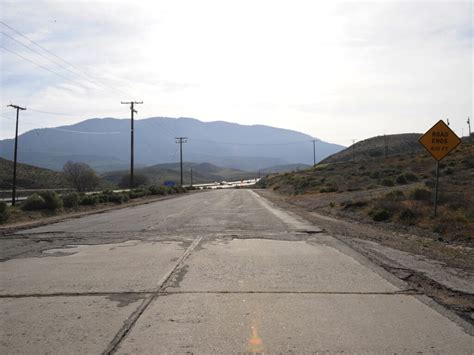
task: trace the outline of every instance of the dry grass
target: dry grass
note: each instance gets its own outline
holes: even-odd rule
[[[390,222],[404,226],[415,226],[437,234],[442,238],[450,242],[474,246],[474,142],[465,142],[440,163],[438,211],[437,217],[433,217],[433,194],[435,182],[436,161],[425,151],[407,154],[403,156],[380,157],[357,163],[348,162],[332,164],[322,164],[307,170],[269,176],[260,183],[261,187],[268,187],[284,195],[293,196],[312,196],[316,205],[315,209],[321,209],[321,201],[326,201],[325,206],[334,214],[345,215],[379,223]],[[339,196],[345,196],[342,204]],[[372,190],[378,192],[373,195]]]

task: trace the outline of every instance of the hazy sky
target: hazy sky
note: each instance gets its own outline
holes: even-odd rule
[[[50,2],[1,1],[0,17],[1,65],[0,138],[12,137],[14,133],[14,111],[4,106],[13,103],[33,109],[21,113],[20,132],[39,127],[64,125],[95,117],[129,117],[129,107],[120,104],[121,100],[143,100],[137,119],[153,116],[191,117],[206,121],[224,120],[244,124],[264,124],[301,131],[327,141],[349,145],[352,138],[360,139],[383,134],[425,131],[439,119],[449,118],[453,129],[459,134],[467,132],[466,116],[473,116],[473,3],[448,1],[377,1],[367,2],[246,0],[230,1],[72,1]],[[3,24],[6,23],[75,67],[50,56],[58,65],[37,54],[48,54]],[[43,114],[32,110],[68,114],[64,115]],[[16,42],[11,37],[33,49],[36,53]],[[44,67],[38,67],[18,55]]]

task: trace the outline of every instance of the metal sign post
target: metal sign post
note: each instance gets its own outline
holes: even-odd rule
[[[439,189],[439,161],[445,157],[461,143],[461,139],[441,120],[440,120],[418,140],[437,162],[436,173],[436,179],[434,199],[434,216],[437,216],[438,193]]]
[[[435,192],[434,201],[434,215],[436,218],[437,214],[438,194],[439,178],[439,161],[437,161],[436,176]]]

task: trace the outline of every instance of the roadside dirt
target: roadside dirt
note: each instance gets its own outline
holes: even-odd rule
[[[337,194],[326,194],[322,199],[320,194],[316,195],[285,196],[267,189],[253,190],[274,204],[300,216],[323,229],[332,236],[342,241],[391,273],[408,283],[413,290],[429,296],[437,302],[451,310],[474,325],[474,250],[470,247],[448,243],[434,234],[416,227],[400,226],[393,223],[376,223],[369,220],[362,220],[356,215],[348,211],[341,212],[329,207],[330,201],[339,200],[343,201],[354,197],[351,193]]]

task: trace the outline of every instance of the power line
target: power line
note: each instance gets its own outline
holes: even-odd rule
[[[34,109],[29,108],[28,110],[31,111],[40,113],[53,115],[68,116],[79,116],[79,114],[70,114],[66,113],[54,112],[45,111]]]
[[[13,37],[2,31],[0,31],[1,34],[7,37],[16,42],[25,48],[53,63],[65,70],[77,76],[77,73],[71,70],[62,64],[50,58],[38,51],[23,43],[19,41]]]
[[[42,69],[54,74],[64,79],[82,87],[86,89],[87,90],[89,90],[89,88],[78,82],[65,76],[50,69],[40,64],[36,63],[36,62],[21,55],[7,48],[0,45],[0,49],[1,48],[35,65],[41,68]]]
[[[251,146],[277,146],[282,145],[282,146],[286,145],[290,145],[306,143],[310,143],[311,141],[312,140],[298,141],[293,142],[277,143],[247,143],[227,142],[218,142],[209,140],[193,138],[193,141],[209,142],[209,143],[221,145],[230,145]]]
[[[71,133],[83,134],[102,135],[119,134],[124,132],[115,131],[117,132],[95,132],[79,131],[63,129],[51,127],[47,128],[44,129],[50,129],[64,132]]]
[[[80,74],[89,78],[89,82],[94,82],[104,87],[112,90],[123,95],[129,95],[123,91],[112,86],[107,85],[98,79],[94,78],[85,71],[79,68],[75,65],[65,60],[44,47],[39,44],[11,26],[0,20],[0,24],[8,28],[12,31],[24,38],[39,48],[50,55],[58,59],[67,65],[73,68],[80,73]],[[54,63],[71,72],[76,75],[78,74],[74,72],[53,60],[45,57]],[[31,50],[37,53],[37,51],[35,51],[15,39],[14,40]],[[7,35],[9,37],[13,39],[12,37]]]

